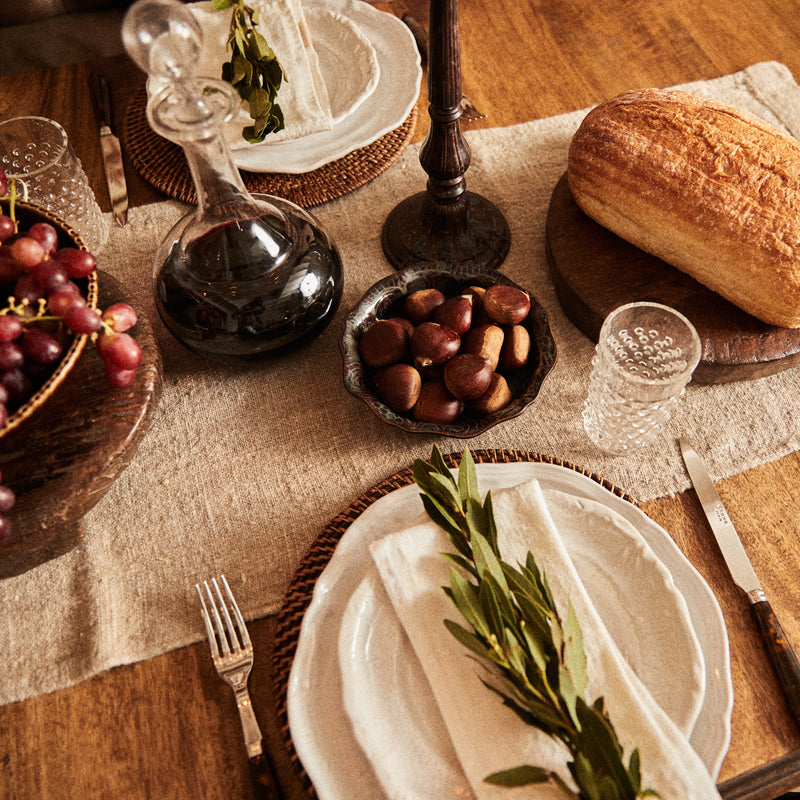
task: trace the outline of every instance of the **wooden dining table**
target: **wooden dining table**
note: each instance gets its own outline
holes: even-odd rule
[[[506,126],[584,108],[631,88],[668,86],[725,75],[761,61],[780,61],[800,77],[800,18],[795,0],[705,0],[462,0],[459,10],[463,90],[486,117],[463,128]],[[235,704],[229,690],[214,672],[205,641],[142,662],[118,667],[69,688],[0,707],[0,798],[29,798],[169,798],[173,800],[252,797],[252,792]],[[800,786],[800,728],[790,715],[750,617],[745,598],[730,580],[718,551],[710,543],[709,532],[695,493],[691,491],[641,504],[644,512],[665,528],[710,585],[723,610],[729,633],[734,697],[731,743],[718,780],[721,793],[727,799],[767,800]],[[751,551],[755,567],[791,641],[800,647],[800,453],[795,453],[718,482],[718,488],[738,528],[746,535],[758,534],[759,546]],[[89,72],[100,65],[112,80],[115,126],[121,131],[126,105],[145,77],[124,55],[0,77],[0,118],[36,113],[62,121],[104,210],[110,210],[93,112],[86,87]],[[276,708],[271,655],[278,618],[268,617],[249,624],[257,655],[250,683],[254,703],[287,800],[304,800],[310,795],[288,753]],[[126,162],[130,204],[137,206],[165,199]],[[428,0],[389,0],[375,5],[398,16],[408,12],[427,25]],[[428,129],[427,100],[423,81],[415,140],[423,141]]]

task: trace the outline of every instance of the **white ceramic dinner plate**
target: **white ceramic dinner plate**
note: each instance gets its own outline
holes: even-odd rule
[[[629,522],[601,503],[550,489],[543,491],[548,508],[588,593],[625,658],[665,712],[687,736],[691,734],[705,699],[705,660],[683,597],[675,588],[672,576]],[[352,596],[343,615],[338,641],[344,705],[357,741],[367,755],[386,794],[396,800],[427,800],[435,786],[437,796],[463,797],[469,785],[460,766],[420,664],[374,568],[370,568]],[[657,653],[669,653],[669,659],[653,657]]]
[[[378,10],[362,0],[303,0],[304,13],[320,60],[320,70],[329,92],[338,120],[331,129],[290,140],[270,143],[268,138],[264,142],[235,150],[231,155],[239,168],[254,172],[302,173],[310,171],[370,144],[405,121],[417,101],[422,73],[419,56],[413,37],[407,27],[395,16]],[[353,38],[348,20],[372,47],[377,65],[377,74],[374,84],[364,87],[364,54],[362,46],[358,48],[358,59],[351,53],[340,53],[342,42]]]
[[[333,120],[336,125],[354,111],[370,96],[377,86],[380,74],[380,68],[376,52],[369,40],[349,18],[340,13],[323,8],[311,6],[304,10],[306,21],[311,31],[322,75],[327,76],[326,83]]]
[[[417,686],[419,665],[407,656],[409,646],[383,604],[374,600],[380,594],[379,581],[369,577],[372,567],[368,544],[414,519],[423,509],[414,485],[391,492],[368,507],[343,536],[329,564],[316,583],[312,601],[304,617],[288,687],[288,710],[293,742],[321,800],[339,800],[363,796],[386,798],[381,782],[394,763],[413,763],[406,779],[409,798],[417,786],[441,784],[436,796],[445,800],[463,796],[458,785],[460,769],[446,735],[442,739],[439,719],[421,709],[432,707],[423,701],[426,685]],[[479,484],[483,490],[512,486],[536,477],[546,493],[555,491],[597,502],[629,521],[671,577],[678,592],[682,595],[703,657],[705,689],[690,740],[712,775],[717,775],[729,743],[732,700],[727,636],[720,608],[707,585],[665,531],[634,506],[576,471],[554,465],[524,462],[513,464],[477,464]],[[344,703],[345,684],[353,682],[357,668],[366,682],[365,693],[378,692],[381,679],[386,683],[386,697],[406,703],[389,721],[397,727],[389,760],[373,765],[362,747]],[[624,652],[653,676],[660,669],[658,661],[668,662],[671,685],[681,670],[679,650],[665,652],[663,640],[652,650],[630,651],[631,639],[622,643]],[[347,646],[364,649],[375,660],[374,669],[339,661],[339,639]],[[612,593],[622,590],[633,596],[642,589],[637,577],[621,570],[610,583]],[[423,759],[417,752],[405,752],[403,743],[416,734],[438,743]],[[609,560],[601,555],[592,568],[599,577],[608,572]],[[370,724],[368,706],[354,706],[350,711],[364,716],[357,724]],[[387,656],[380,638],[397,651]],[[683,657],[691,657],[690,647],[684,639]],[[678,715],[691,713],[691,700]],[[375,743],[380,739],[380,728],[375,728]],[[359,621],[359,603],[365,618]]]

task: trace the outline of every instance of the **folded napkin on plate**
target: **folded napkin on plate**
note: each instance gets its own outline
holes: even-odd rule
[[[286,77],[279,90],[276,100],[284,113],[285,129],[269,135],[265,142],[278,142],[333,128],[333,120],[328,93],[319,66],[319,60],[313,45],[300,0],[248,0],[248,4],[258,12],[258,29],[274,52],[282,66]],[[210,0],[189,4],[203,31],[203,45],[196,71],[197,76],[221,78],[222,64],[231,59],[227,41],[231,16],[231,10],[214,11]],[[225,133],[229,148],[239,149],[251,146],[241,135],[242,128],[253,123],[245,106],[226,124]]]
[[[441,554],[454,550],[442,528],[427,520],[376,541],[370,549],[390,599],[422,665],[463,768],[479,800],[499,800],[524,791],[527,797],[562,798],[561,792],[549,785],[514,790],[485,784],[482,779],[494,772],[525,764],[553,769],[571,782],[565,765],[570,755],[561,745],[524,723],[480,682],[481,669],[442,624],[445,617],[464,623],[441,587],[449,584],[449,563]],[[539,566],[546,574],[557,606],[563,615],[571,601],[583,630],[589,682],[586,696],[590,702],[601,695],[627,757],[636,746],[640,749],[644,786],[656,790],[664,800],[683,800],[719,798],[713,779],[687,740],[651,696],[619,652],[583,586],[548,509],[537,480],[492,493],[502,558],[512,564],[522,563],[531,549]]]

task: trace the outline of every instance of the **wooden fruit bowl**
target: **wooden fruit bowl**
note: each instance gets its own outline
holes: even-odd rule
[[[0,580],[18,575],[71,551],[83,540],[85,529],[83,518],[105,494],[130,461],[149,426],[161,392],[161,360],[150,321],[141,312],[132,332],[144,355],[132,385],[121,389],[110,388],[105,378],[103,363],[92,346],[86,348],[88,336],[77,336],[54,372],[28,401],[14,412],[0,432],[0,467],[3,483],[15,492],[17,499],[9,514],[13,528],[11,536],[0,542]],[[96,308],[106,308],[115,303],[129,301],[124,287],[102,269],[85,280],[88,303]],[[61,220],[37,207],[18,203],[17,208],[22,230],[42,219],[56,226],[60,245],[87,249],[81,237]]]

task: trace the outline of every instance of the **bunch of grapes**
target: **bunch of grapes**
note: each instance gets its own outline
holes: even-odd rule
[[[44,222],[36,222],[26,231],[19,231],[14,215],[14,188],[12,182],[9,214],[0,213],[0,297],[8,297],[4,308],[0,300],[0,429],[5,425],[10,414],[26,402],[54,371],[69,345],[73,335],[90,335],[103,362],[106,379],[112,387],[119,388],[132,384],[142,357],[138,344],[127,332],[137,321],[136,311],[126,303],[114,304],[102,312],[89,306],[78,282],[88,277],[96,268],[96,258],[91,252],[72,247],[59,248],[58,235],[54,226]],[[0,485],[0,541],[10,534],[10,523],[7,514],[15,500],[10,489]],[[0,169],[0,199],[9,195],[9,183]]]

